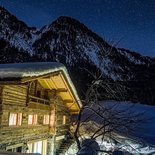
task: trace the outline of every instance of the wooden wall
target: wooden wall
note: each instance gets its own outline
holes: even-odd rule
[[[1,127],[2,115],[2,94],[3,86],[0,86],[0,129]]]
[[[70,123],[69,117],[70,117],[69,111],[61,98],[57,93],[54,97],[53,94],[49,94],[49,97],[52,97],[51,103],[49,105],[45,104],[38,103],[30,100],[28,100],[28,95],[37,96],[36,91],[41,91],[41,95],[40,98],[46,98],[47,93],[40,84],[36,81],[34,81],[30,86],[27,82],[27,84],[21,85],[6,85],[0,86],[0,149],[4,149],[7,147],[5,146],[14,145],[20,143],[26,143],[29,141],[37,139],[44,139],[49,137],[49,134],[53,135],[53,132],[49,132],[50,130],[49,125],[43,125],[43,119],[44,115],[50,114],[53,109],[55,109],[56,136],[57,135],[58,136],[64,135],[68,132]],[[22,122],[21,126],[9,126],[9,116],[10,112],[17,113],[22,113]],[[28,115],[31,114],[37,114],[38,116],[38,121],[37,125],[28,125]],[[66,124],[63,124],[63,116],[66,116]],[[58,141],[57,147],[62,142],[60,141]]]
[[[26,106],[27,90],[27,86],[25,85],[5,85],[3,88],[2,96],[3,98],[3,104],[12,105],[22,106]]]
[[[35,96],[37,96],[41,98],[48,99],[48,95],[47,90],[44,89],[37,80],[30,82],[29,85],[29,94]],[[40,96],[39,94],[40,91]]]
[[[0,106],[2,103],[2,96],[3,86],[0,86]]]
[[[70,121],[69,116],[70,118],[69,111],[65,105],[62,100],[58,95],[55,101],[56,113],[56,125],[57,123],[56,131],[57,135],[62,135],[67,133],[69,129]],[[66,124],[63,124],[63,116],[66,116]]]
[[[40,138],[44,137],[48,137],[49,127],[48,125],[43,125],[43,118],[44,114],[46,114],[50,113],[50,105],[45,105],[41,104],[33,103],[26,104],[27,100],[27,92],[28,86],[26,85],[5,85],[4,87],[3,85],[3,90],[1,93],[2,98],[1,96],[0,113],[1,122],[0,133],[0,148],[2,149],[8,145],[12,145],[16,143],[25,142],[31,140]],[[17,113],[22,113],[22,122],[21,126],[9,126],[9,116],[10,112]],[[38,121],[37,125],[28,125],[28,115],[31,114],[37,114],[38,116]]]

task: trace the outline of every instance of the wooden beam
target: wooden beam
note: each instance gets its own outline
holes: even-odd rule
[[[55,88],[56,90],[57,88],[57,87],[55,83],[52,79],[52,78],[51,76],[50,81]]]
[[[62,101],[65,103],[73,103],[74,101],[70,99],[66,99]]]
[[[65,88],[59,88],[56,90],[58,93],[63,92],[67,92],[69,91]]]
[[[45,84],[47,85],[49,89],[52,89],[52,87],[47,80],[44,79]]]
[[[53,72],[45,74],[32,77],[26,77],[22,78],[21,76],[21,83],[24,83],[29,81],[38,80],[39,78],[43,78],[50,77],[51,79],[51,77],[59,74],[59,71],[54,71],[56,72]]]

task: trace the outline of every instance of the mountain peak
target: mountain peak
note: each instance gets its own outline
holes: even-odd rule
[[[59,17],[53,22],[49,25],[49,29],[51,27],[56,27],[63,28],[67,27],[65,28],[72,27],[73,27],[77,29],[77,28],[81,28],[88,31],[88,28],[83,24],[79,21],[78,20],[71,17],[65,16],[61,16]]]
[[[67,33],[67,31],[80,33],[84,35],[87,35],[93,38],[99,42],[104,43],[104,44],[106,47],[109,46],[105,41],[101,37],[91,30],[85,25],[78,20],[74,18],[66,16],[61,16],[59,17],[47,27],[44,27],[42,30],[43,33],[51,30],[53,31],[53,29],[57,31],[64,31],[62,32],[66,31]]]
[[[17,17],[13,15],[3,7],[0,7],[0,39],[4,39],[5,41],[9,42],[11,46],[13,46],[24,49],[26,51],[32,52],[30,45],[31,43],[32,45],[33,39],[32,41],[34,34],[32,33],[35,33],[35,29],[27,26],[24,22],[18,19],[17,18]]]
[[[54,21],[57,22],[65,24],[68,24],[76,26],[77,25],[82,25],[86,27],[86,26],[76,19],[68,16],[61,16],[59,17]]]
[[[7,11],[4,7],[0,6],[0,17],[1,21],[3,19],[9,18],[7,17],[12,16],[14,15],[11,15],[11,13]]]
[[[4,11],[2,12],[9,12],[2,6],[0,6],[0,12]]]

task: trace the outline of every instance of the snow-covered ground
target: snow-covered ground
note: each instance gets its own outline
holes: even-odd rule
[[[123,154],[148,154],[155,155],[155,106],[144,105],[136,103],[126,102],[106,101],[105,101],[101,103],[101,104],[108,107],[115,107],[115,109],[119,110],[123,110],[127,109],[129,110],[125,112],[127,116],[128,115],[136,113],[138,114],[139,113],[143,121],[139,123],[136,124],[138,125],[134,128],[134,132],[133,132],[127,136],[123,134],[114,132],[113,131],[112,136],[115,139],[111,140],[106,136],[103,141],[100,136],[96,139],[100,146],[101,151],[102,150],[106,150],[107,151],[112,150],[112,151],[116,149],[121,150],[126,153]],[[72,145],[66,153],[66,155],[73,155],[77,153],[77,151],[76,144],[72,144]],[[85,137],[89,138],[89,135],[85,135]],[[99,154],[105,154],[103,152]]]
[[[119,105],[115,108],[123,110],[124,109],[130,109],[126,111],[126,114],[129,115],[130,113],[131,117],[133,113],[138,113],[142,116],[139,117],[142,117],[142,122],[140,122],[134,130],[134,135],[131,136],[138,137],[143,141],[144,141],[151,144],[155,145],[155,106],[151,106],[137,103],[125,102],[105,101],[107,102],[103,102],[103,104],[105,104],[109,106],[117,105]]]

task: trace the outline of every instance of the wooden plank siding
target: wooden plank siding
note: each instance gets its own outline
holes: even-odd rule
[[[27,90],[27,86],[23,85],[25,86],[17,85],[6,85],[3,87],[3,91],[2,94],[3,98],[2,100],[3,104],[15,105],[22,106],[26,106]]]
[[[3,86],[0,86],[0,106],[2,104],[2,100],[3,96],[2,97]]]
[[[32,126],[26,127],[28,126],[14,127],[5,127],[1,128],[0,133],[1,131],[0,141],[0,145],[4,144],[6,145],[12,143],[12,144],[14,143],[18,143],[20,141],[27,141],[27,140],[29,141],[37,138],[41,138],[46,135],[47,137],[48,133],[48,126],[43,126],[40,125],[36,126]]]
[[[69,129],[70,117],[68,108],[66,107],[61,98],[62,97],[57,97],[56,104],[55,103],[56,111],[56,134],[59,135],[63,135],[67,133]],[[64,125],[63,122],[63,116],[66,116],[66,122]]]
[[[49,133],[49,125],[43,125],[43,119],[45,114],[50,114],[50,104],[48,105],[43,104],[29,101],[27,106],[27,98],[30,96],[27,96],[28,90],[28,85],[2,85],[4,86],[0,86],[0,97],[1,95],[0,110],[0,148],[2,148],[5,146],[12,145],[23,141],[27,141],[34,140],[39,138],[48,137]],[[9,126],[9,118],[10,112],[15,113],[22,113],[22,122],[21,126]],[[37,114],[38,116],[38,120],[37,125],[28,125],[28,115],[31,114]]]
[[[22,85],[6,85],[0,86],[0,149],[4,149],[5,146],[13,145],[21,142],[25,142],[32,141],[36,139],[47,138],[55,133],[57,137],[58,136],[64,135],[68,132],[70,123],[70,114],[69,110],[61,98],[57,93],[53,95],[52,91],[48,93],[48,96],[46,90],[36,81]],[[22,122],[20,126],[9,126],[9,118],[10,112],[15,113],[22,113]],[[44,115],[50,115],[53,109],[55,109],[55,126],[56,130],[50,128],[48,124],[46,125],[43,124]],[[28,125],[28,115],[31,114],[37,114],[38,116],[38,121],[36,125]],[[58,140],[55,145],[58,146],[61,141],[62,140]],[[63,119],[64,115],[66,119],[65,124],[63,124]],[[40,91],[40,96],[37,96],[37,91]],[[48,97],[51,99],[52,100],[48,100]],[[46,96],[45,94],[46,91]]]

